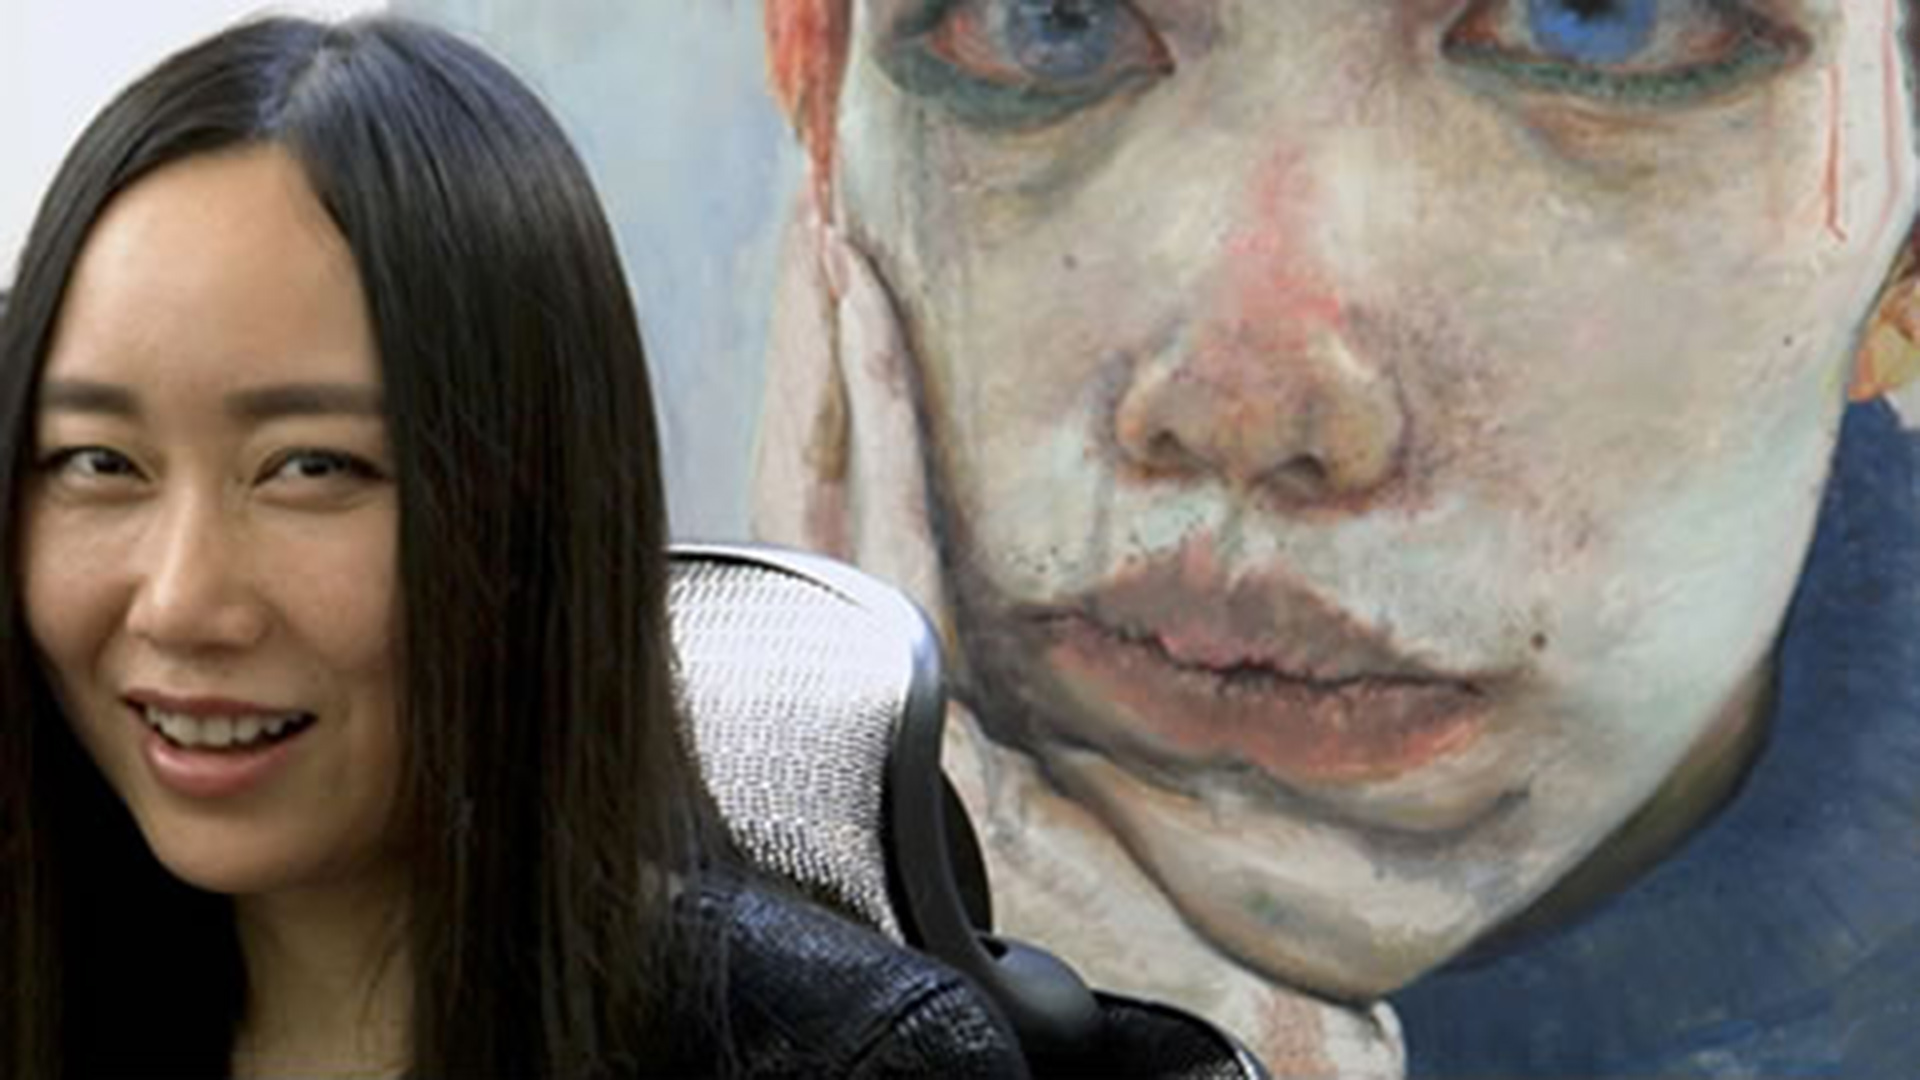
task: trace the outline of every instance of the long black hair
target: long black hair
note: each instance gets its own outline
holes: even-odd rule
[[[26,626],[21,589],[20,508],[39,374],[77,257],[105,206],[138,179],[180,158],[263,144],[293,156],[353,253],[374,327],[399,493],[403,780],[395,827],[416,883],[404,937],[414,975],[413,1064],[417,1076],[600,1076],[656,1068],[688,1050],[686,997],[711,981],[694,925],[670,917],[670,892],[716,843],[716,831],[680,733],[665,622],[665,514],[654,415],[637,322],[613,241],[585,170],[547,110],[502,66],[441,30],[378,17],[333,25],[278,18],[238,26],[174,55],[122,93],[88,127],[60,169],[29,235],[0,330],[0,542],[10,571],[0,583],[0,1075],[224,1075],[246,991],[230,902],[177,883],[159,866],[55,707]]]

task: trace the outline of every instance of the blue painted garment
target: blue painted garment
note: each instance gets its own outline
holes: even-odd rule
[[[1920,1078],[1920,492],[1916,492],[1915,442],[1883,403],[1849,409],[1814,540],[1780,643],[1775,707],[1766,746],[1736,797],[1674,855],[1573,925],[1505,955],[1431,975],[1393,998],[1406,1028],[1412,1077],[1671,1077]]]

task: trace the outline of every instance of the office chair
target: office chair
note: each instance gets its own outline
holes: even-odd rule
[[[945,709],[938,640],[923,613],[899,591],[857,569],[820,556],[766,546],[682,544],[671,550],[670,615],[692,745],[711,792],[739,849],[760,869],[790,882],[810,898],[903,944],[927,952],[975,980],[1008,1016],[1037,1071],[1208,1080],[1264,1079],[1267,1071],[1237,1041],[1206,1022],[1174,1007],[1089,989],[1068,966],[1038,948],[994,935],[987,875],[967,814],[942,773],[939,760]]]

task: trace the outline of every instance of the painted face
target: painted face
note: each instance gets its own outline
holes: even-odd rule
[[[1393,0],[867,0],[860,10],[839,129],[839,218],[891,285],[920,374],[937,530],[973,706],[1102,819],[1208,937],[1258,968],[1336,994],[1375,994],[1416,976],[1540,895],[1607,837],[1713,732],[1748,721],[1814,520],[1856,339],[1910,222],[1915,159],[1897,7],[1889,0]]]
[[[377,867],[399,768],[394,676],[396,500],[381,411],[376,351],[352,257],[290,158],[275,149],[189,158],[140,181],[110,205],[83,249],[41,378],[23,550],[28,622],[66,715],[161,861],[181,879],[211,891],[253,895],[329,886]]]

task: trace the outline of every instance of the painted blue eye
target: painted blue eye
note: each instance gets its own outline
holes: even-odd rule
[[[1464,70],[1529,92],[1559,94],[1627,108],[1676,108],[1709,101],[1725,92],[1777,74],[1806,56],[1812,45],[1794,24],[1756,11],[1753,0],[1473,0],[1442,38],[1442,53]]]
[[[1023,70],[1037,79],[1068,83],[1078,82],[1099,74],[1113,57],[1120,37],[1121,19],[1112,0],[1014,0],[1004,15],[1004,35],[1010,58]]]
[[[1558,59],[1591,64],[1612,64],[1629,60],[1648,47],[1657,25],[1661,0],[1528,0],[1529,27],[1542,51]]]
[[[926,9],[897,23],[891,45],[881,54],[885,70],[900,87],[945,108],[968,125],[984,130],[1035,130],[1057,123],[1107,100],[1144,89],[1173,73],[1174,60],[1151,19],[1141,13],[1135,0],[921,0]]]

